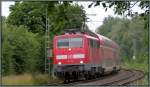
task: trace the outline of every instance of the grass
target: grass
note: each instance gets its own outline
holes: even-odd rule
[[[33,79],[31,75],[29,74],[25,74],[21,75],[13,75],[2,77],[2,84],[5,85],[32,85],[33,83]]]
[[[146,63],[139,63],[136,61],[127,61],[123,63],[122,62],[122,66],[121,64],[122,68],[131,69],[142,70],[144,73],[145,77],[144,78],[143,85],[148,85],[148,64]]]
[[[24,74],[20,75],[11,75],[3,77],[2,78],[2,85],[47,85],[48,82],[49,84],[59,82],[59,80],[58,79],[54,79],[54,78],[47,76],[49,75],[43,74],[37,74],[33,75],[29,74]]]

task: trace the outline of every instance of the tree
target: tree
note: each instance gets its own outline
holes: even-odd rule
[[[76,3],[75,5],[71,4],[70,3],[69,1],[63,2],[59,2],[55,1],[49,2],[45,1],[39,2],[41,1],[35,2],[30,2],[25,1],[21,2],[16,2],[14,6],[13,4],[10,8],[10,12],[11,12],[8,18],[7,23],[14,25],[20,26],[18,25],[24,25],[28,27],[30,32],[44,34],[46,26],[46,15],[48,14],[48,16],[50,24],[49,24],[51,27],[51,31],[54,31],[54,33],[60,31],[61,29],[68,28],[77,27],[81,27],[82,21],[83,21],[83,17],[81,16],[77,16],[73,14],[86,14],[81,12],[83,12],[83,8],[79,6]],[[46,13],[47,10],[47,14]]]
[[[82,24],[83,20],[84,17],[79,15],[85,15],[85,12],[83,11],[83,7],[79,6],[76,4],[69,4],[72,3],[68,1],[60,2],[49,2],[45,1],[39,2],[28,2],[25,1],[21,2],[16,2],[15,5],[11,6],[10,9],[11,12],[7,20],[7,23],[14,25],[20,26],[21,25],[27,26],[29,30],[30,31],[34,33],[38,33],[43,36],[46,28],[46,15],[49,20],[50,32],[52,34],[51,36],[59,34],[62,29],[69,28],[80,28]]]
[[[99,27],[101,29],[96,29],[96,33],[97,32],[103,35],[106,35],[107,33],[112,31],[112,27],[114,24],[118,24],[117,23],[122,21],[123,20],[119,18],[115,18],[110,16],[106,18],[105,18],[103,22],[103,25]]]
[[[40,43],[37,40],[37,35],[27,31],[26,27],[22,26],[16,27],[18,26],[14,26],[10,25],[6,27],[3,27],[3,31],[2,52],[2,73],[7,75],[8,74],[20,74],[26,72],[30,72],[32,73],[38,70],[35,68],[38,66],[38,62],[40,59],[39,51],[40,47]]]
[[[150,4],[149,6],[150,1],[146,0],[144,1],[97,1],[90,4],[89,7],[94,6],[92,5],[97,6],[98,6],[102,5],[105,9],[105,11],[108,11],[106,10],[110,8],[114,8],[114,10],[115,14],[119,14],[120,15],[124,14],[128,16],[134,17],[137,16],[141,16],[144,20],[144,30],[145,28],[148,32],[149,24],[149,12]],[[139,14],[138,12],[133,12],[132,9],[135,5],[138,5],[142,10],[143,8],[144,12]],[[148,45],[148,35],[146,32],[146,37],[144,37],[144,38],[145,42],[144,40],[145,45]]]
[[[102,5],[105,9],[107,12],[107,9],[112,8],[114,8],[114,11],[115,13],[120,15],[125,14],[129,16],[133,16],[139,13],[135,12],[132,12],[132,8],[136,5],[138,5],[141,9],[145,9],[145,12],[140,14],[141,16],[143,14],[148,15],[149,13],[149,1],[148,0],[146,1],[98,1],[94,2],[89,5],[89,9],[93,4],[95,6]]]
[[[138,28],[140,30],[140,36],[141,34],[144,34],[144,35],[142,35],[143,36],[142,39],[144,39],[144,42],[143,43],[145,44],[144,48],[147,48],[148,45],[148,33],[145,32],[148,31],[148,28],[149,28],[149,20],[148,20],[149,19],[149,1],[147,0],[147,1],[97,1],[90,4],[89,6],[90,7],[94,5],[94,6],[97,6],[100,5],[104,7],[106,12],[107,11],[107,9],[112,8],[114,9],[114,12],[115,14],[123,15],[123,14],[127,16],[131,16],[133,20],[132,21],[136,22],[134,20],[137,18],[137,20],[139,21],[139,16],[140,16],[140,21],[142,20],[142,21],[144,24],[143,24],[144,25],[144,28],[141,28],[141,29],[138,28],[138,27],[143,27],[143,26],[140,25],[137,27],[136,25],[135,26],[130,25],[130,28],[132,31],[131,32],[127,32],[131,30],[129,30],[123,33],[126,33],[125,35],[132,36],[130,37],[131,38],[133,39],[133,36],[137,35],[134,32],[136,32],[137,33],[138,31],[136,32],[136,28]],[[137,12],[133,12],[132,9],[135,5],[138,5],[142,9],[145,11],[143,13],[141,13],[140,14]],[[134,33],[134,34],[131,35],[131,34],[130,35],[126,33],[126,32],[131,33],[132,32],[132,33]],[[141,51],[141,52],[145,52],[144,54],[146,54],[147,55],[147,52],[144,51]],[[144,32],[141,31],[141,29],[143,29]],[[120,35],[120,33],[116,33]],[[135,42],[136,40],[131,42]],[[142,40],[139,40],[139,41],[142,41]],[[143,22],[143,20],[145,21]],[[135,24],[137,23],[138,24],[137,22]],[[133,31],[135,31],[133,32]],[[136,38],[138,38],[136,37]],[[139,42],[141,44],[141,43]],[[143,46],[143,44],[142,45]],[[134,51],[132,50],[132,51]],[[134,23],[133,24],[134,24]],[[128,25],[129,26],[129,25]],[[135,27],[136,27],[136,28]],[[133,29],[134,28],[134,29]],[[106,29],[107,30],[107,29]],[[145,34],[144,33],[145,33]],[[126,36],[125,36],[126,37]],[[139,37],[139,36],[138,36]],[[133,44],[133,43],[132,43]]]
[[[130,20],[123,18],[119,18],[107,17],[109,18],[105,18],[105,19],[102,26],[101,26],[97,29],[97,33],[99,33],[103,35],[108,37],[116,42],[120,45],[121,49],[121,58],[125,59],[129,59],[130,60],[134,54],[139,60],[139,58],[143,58],[142,56],[146,54],[147,54],[147,45],[144,45],[144,39],[146,36],[146,30],[144,30],[144,21],[141,17],[137,17],[131,20]]]
[[[102,5],[105,9],[107,12],[107,9],[111,8],[115,8],[114,9],[115,14],[123,15],[124,14],[127,16],[135,17],[136,16],[141,16],[144,20],[144,30],[145,28],[148,32],[149,24],[149,1],[147,0],[143,1],[97,1],[90,4],[89,7],[94,6],[92,5],[97,6]],[[138,5],[142,10],[143,8],[144,12],[139,14],[138,12],[133,12],[132,9],[135,5]],[[145,39],[144,43],[147,45],[148,45],[148,39],[146,36]]]
[[[19,25],[24,25],[28,27],[29,31],[33,32],[34,33],[44,34],[45,30],[46,26],[45,28],[46,20],[45,22],[46,18],[45,19],[46,15],[46,8],[48,7],[50,8],[48,9],[52,9],[57,2],[30,2],[25,1],[21,2],[16,2],[14,6],[13,4],[10,8],[10,15],[8,16],[7,23],[14,25],[21,26]],[[48,10],[50,11],[52,10],[50,10]]]

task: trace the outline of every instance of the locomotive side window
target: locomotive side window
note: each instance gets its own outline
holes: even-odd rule
[[[99,44],[98,40],[97,42],[96,40],[97,45],[96,46],[98,49],[100,47]]]
[[[93,41],[94,40],[90,39],[90,47],[93,48]]]
[[[70,38],[69,44],[69,48],[70,46],[71,48],[74,47],[80,47],[80,49],[83,45],[83,43],[82,38]]]
[[[90,47],[93,48],[99,48],[99,44],[97,40],[90,39],[89,44],[90,42]]]
[[[109,47],[109,41],[107,40],[105,40],[104,43],[105,46],[108,47]]]
[[[96,48],[96,40],[93,40],[93,48]]]
[[[94,47],[95,48],[99,48],[99,44],[97,40],[94,40],[94,44],[95,42]]]
[[[57,47],[60,48],[68,48],[69,46],[69,38],[65,38],[61,39],[58,39],[57,43]]]

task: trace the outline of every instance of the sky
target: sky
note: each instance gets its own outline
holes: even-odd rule
[[[101,6],[95,6],[97,7],[92,6],[91,8],[88,8],[88,5],[92,3],[91,1],[77,1],[79,2],[74,2],[76,3],[83,6],[85,11],[86,11],[86,14],[95,14],[95,16],[89,15],[87,15],[87,16],[91,22],[86,22],[87,26],[88,24],[89,29],[93,31],[94,33],[96,29],[97,28],[101,25],[102,25],[104,18],[108,17],[109,15],[115,17],[124,17],[122,16],[121,16],[114,14],[113,9],[108,9],[105,13],[105,9]],[[2,16],[3,16],[7,17],[9,14],[10,13],[9,8],[10,5],[14,5],[14,2],[12,1],[2,1],[2,6],[1,4],[2,8],[1,6],[2,10]],[[133,9],[134,11],[138,11],[140,13],[144,11],[142,10],[138,7],[138,6],[134,6]]]

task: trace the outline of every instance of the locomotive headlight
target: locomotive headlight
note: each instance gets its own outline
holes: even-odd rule
[[[83,61],[80,61],[81,64],[83,64]]]
[[[56,59],[67,59],[67,55],[56,55]]]
[[[59,65],[61,65],[61,62],[58,62]]]
[[[83,54],[75,54],[74,53],[73,58],[85,58],[85,55]]]

